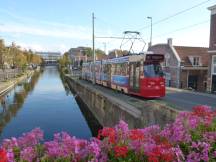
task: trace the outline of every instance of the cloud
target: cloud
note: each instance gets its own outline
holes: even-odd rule
[[[61,29],[48,29],[39,27],[29,26],[17,24],[6,24],[2,26],[0,26],[0,32],[12,33],[17,34],[25,34],[37,36],[53,37],[60,38],[78,39],[83,40],[89,40],[91,39],[91,35],[88,29],[84,29],[82,28],[76,27],[69,29],[59,28]]]
[[[34,24],[47,25],[53,27],[59,27],[70,28],[74,28],[74,26],[72,25],[58,22],[48,21],[40,19],[36,19],[28,17],[21,16],[16,13],[13,13],[12,11],[4,9],[0,9],[0,12],[9,16],[19,21],[24,22],[30,24]],[[82,30],[85,30],[86,28],[82,26],[75,26]]]
[[[45,51],[48,49],[45,47],[40,44],[35,44],[31,43],[27,44],[29,43],[20,42],[15,43],[23,49],[30,49],[34,51]]]

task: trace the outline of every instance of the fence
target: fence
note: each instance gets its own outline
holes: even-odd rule
[[[22,70],[20,69],[6,69],[4,70],[0,69],[0,81],[6,81],[6,80],[14,78],[21,73],[22,73]]]
[[[82,71],[78,69],[79,70],[71,70],[71,75],[73,76],[80,77],[82,73]]]

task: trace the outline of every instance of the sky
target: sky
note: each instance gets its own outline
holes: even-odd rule
[[[173,45],[192,46],[197,46],[208,47],[209,41],[210,19],[210,11],[206,8],[216,4],[216,0],[129,0],[56,0],[0,0],[0,38],[4,39],[7,46],[13,42],[25,49],[31,49],[34,51],[54,51],[65,52],[72,48],[80,46],[92,46],[92,14],[94,11],[95,17],[95,47],[107,51],[120,48],[122,39],[98,38],[96,37],[124,37],[123,31],[138,31],[142,34],[140,36],[146,44],[145,50],[150,39],[150,21],[147,17],[152,17],[153,26],[152,31],[153,35],[152,40],[153,44],[162,43],[166,43],[168,38],[173,38]],[[135,47],[137,51],[142,49],[144,43],[136,40]],[[129,49],[131,43],[127,42],[121,49]],[[171,16],[194,6],[196,7],[175,16]],[[161,20],[165,20],[159,23],[157,23]],[[200,3],[204,4],[195,6]]]

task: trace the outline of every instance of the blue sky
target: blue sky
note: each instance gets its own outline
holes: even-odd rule
[[[150,32],[150,27],[140,30],[143,27],[150,25],[150,20],[145,17],[150,16],[153,18],[153,23],[188,8],[205,1],[206,0],[165,0],[161,1],[155,0],[111,0],[107,1],[103,0],[41,0],[34,1],[26,0],[0,0],[0,37],[5,39],[6,44],[10,44],[13,41],[24,48],[31,48],[34,50],[57,51],[65,52],[71,47],[84,46],[91,46],[91,33],[92,29],[91,18],[91,13],[94,12],[96,17],[95,24],[95,36],[123,36],[122,32],[126,30],[139,30],[142,34],[142,38],[147,42],[149,42]],[[153,44],[166,42],[167,38],[173,38],[173,43],[176,45],[201,46],[208,46],[209,36],[210,11],[206,8],[215,4],[216,4],[216,0],[209,0],[209,1],[200,6],[190,10],[156,25],[153,25]],[[106,45],[106,49],[108,50],[120,47],[121,40],[109,39],[96,39],[96,48],[104,49],[104,42]],[[187,28],[192,25],[194,27]],[[184,30],[177,30],[185,28]]]

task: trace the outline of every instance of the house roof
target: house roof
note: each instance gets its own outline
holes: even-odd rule
[[[148,48],[148,51],[151,51],[158,54],[166,54],[167,52],[168,47],[169,49],[169,45],[167,44],[158,44],[154,45]]]
[[[207,8],[210,10],[212,10],[216,9],[216,5],[214,5],[210,7]]]
[[[209,60],[208,48],[202,47],[196,47],[180,46],[173,46],[175,49],[180,58],[183,63],[184,66],[191,66],[191,63],[189,59],[190,56],[196,56],[201,57],[201,60],[202,66],[208,66]]]

